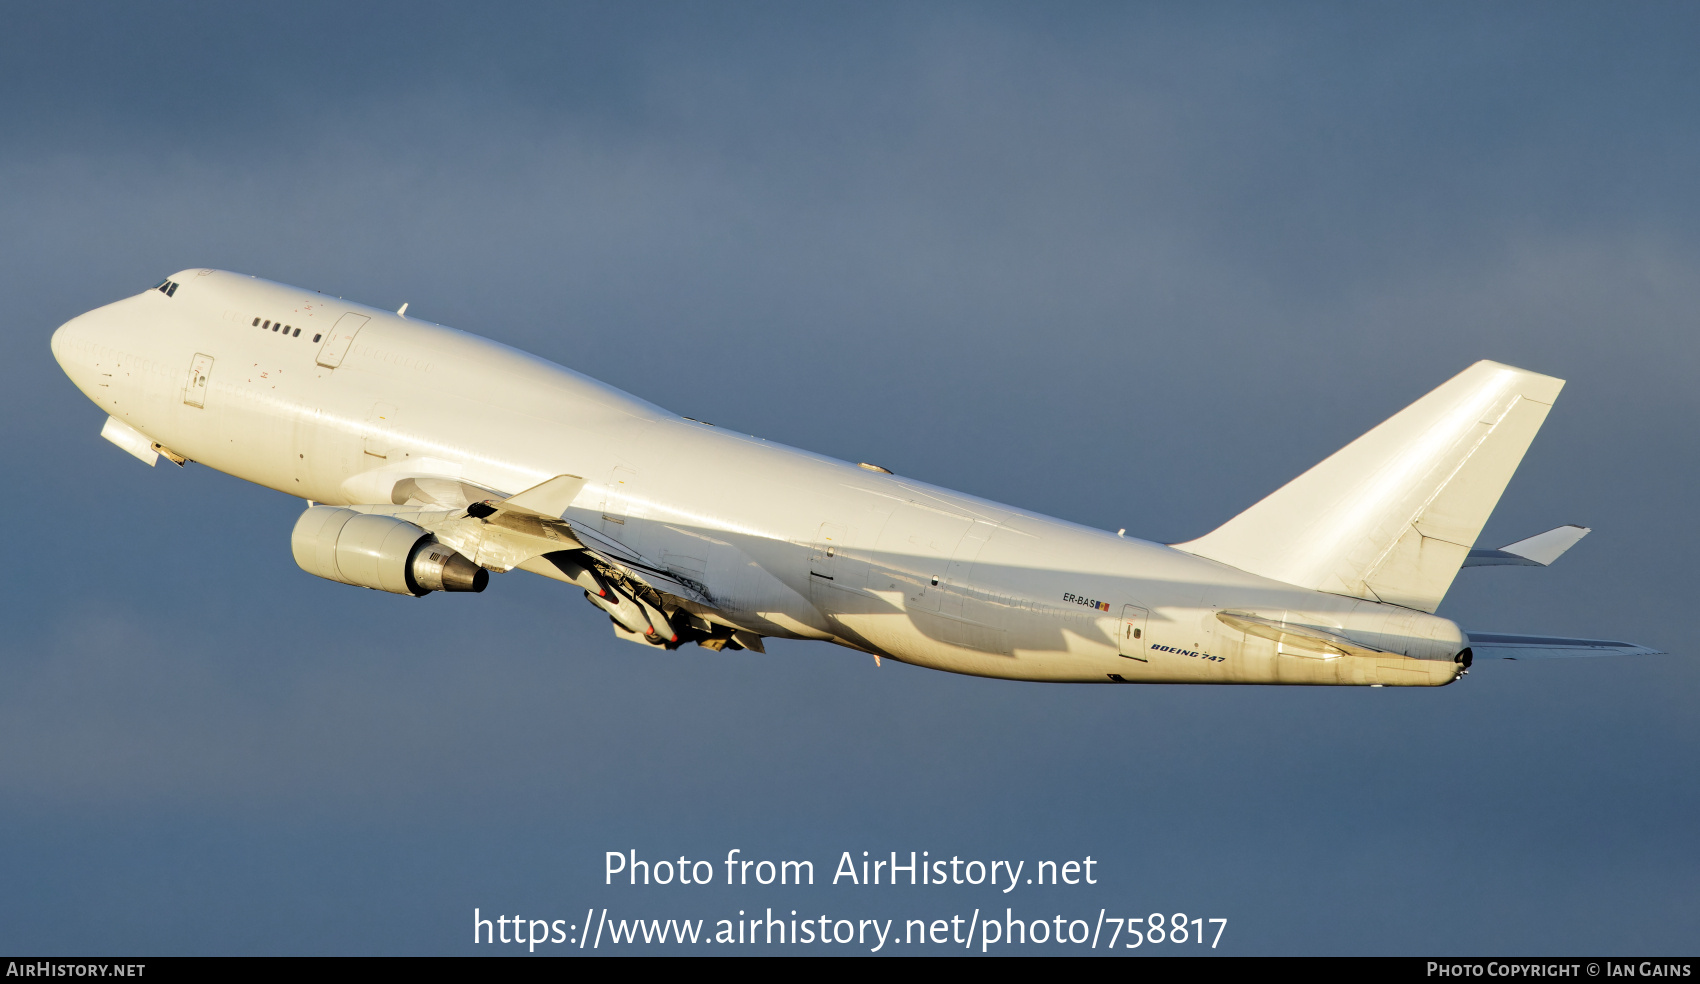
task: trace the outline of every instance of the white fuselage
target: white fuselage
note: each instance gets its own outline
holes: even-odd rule
[[[585,476],[586,484],[563,518],[700,587],[712,603],[696,606],[718,622],[766,636],[824,640],[919,665],[977,675],[1032,680],[1102,682],[1445,684],[1461,669],[1452,659],[1468,642],[1453,622],[1417,611],[1295,587],[1158,544],[1084,527],[692,421],[548,361],[477,336],[304,290],[232,273],[190,270],[176,276],[174,295],[152,290],[81,315],[56,331],[52,351],[67,374],[104,411],[184,458],[303,499],[338,505],[388,502],[399,479],[447,477],[510,495],[561,474]],[[1335,627],[1365,645],[1403,655],[1386,659],[1294,656],[1217,618],[1222,610]],[[350,311],[369,318],[334,369],[319,364],[323,337]]]

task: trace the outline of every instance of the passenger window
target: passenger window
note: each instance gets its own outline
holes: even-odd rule
[[[319,334],[314,334],[311,340],[315,343],[319,342],[322,336]]]
[[[269,329],[271,326],[271,322],[267,319],[262,327],[265,329]]]
[[[252,326],[259,326],[261,321],[262,320],[257,317],[253,319]]]
[[[301,333],[301,329],[293,329],[293,337],[299,337]]]

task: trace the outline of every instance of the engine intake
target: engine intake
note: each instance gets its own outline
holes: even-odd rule
[[[292,551],[299,566],[307,572],[330,580],[394,593],[422,596],[434,590],[480,592],[488,585],[488,572],[412,523],[390,516],[364,513],[345,508],[313,505],[299,517],[292,534]]]

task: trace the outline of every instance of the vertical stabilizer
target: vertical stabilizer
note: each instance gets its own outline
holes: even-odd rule
[[[1433,612],[1440,602],[1561,389],[1563,380],[1487,361],[1477,363],[1206,536],[1175,547],[1260,575],[1309,588]]]

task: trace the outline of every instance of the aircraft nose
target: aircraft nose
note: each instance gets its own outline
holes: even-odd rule
[[[89,351],[93,341],[93,326],[90,321],[90,314],[84,314],[70,320],[55,330],[50,339],[50,348],[55,359],[68,377],[81,387],[85,368],[91,360]]]
[[[65,354],[70,344],[70,334],[72,322],[68,322],[53,332],[50,341],[50,348],[55,358],[63,368],[65,361]]]
[[[86,316],[80,316],[65,323],[53,332],[50,341],[50,348],[55,358],[63,369],[70,370],[73,350],[81,347],[80,343],[84,334],[81,323]]]

